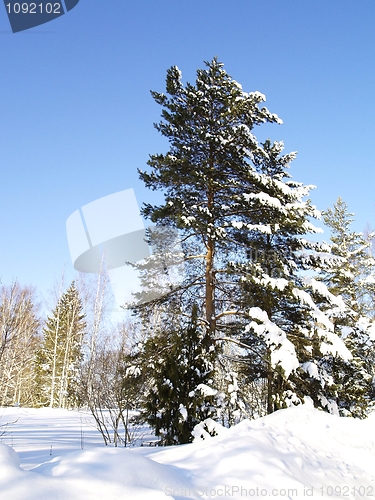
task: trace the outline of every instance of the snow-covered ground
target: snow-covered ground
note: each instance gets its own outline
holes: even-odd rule
[[[11,421],[0,443],[0,500],[44,500],[151,499],[182,499],[283,498],[368,499],[375,498],[375,415],[364,421],[333,416],[314,409],[307,405],[291,408],[254,421],[244,421],[230,429],[221,429],[218,436],[188,445],[164,448],[147,447],[121,448],[104,447],[89,415],[80,412],[57,410],[12,408],[0,409],[0,425]]]

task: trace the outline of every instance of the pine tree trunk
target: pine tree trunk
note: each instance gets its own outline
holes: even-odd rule
[[[205,293],[206,303],[206,319],[208,323],[208,328],[210,333],[213,334],[215,330],[215,322],[214,315],[215,317],[214,296],[214,281],[213,270],[214,248],[214,243],[210,237],[207,244],[206,263],[206,270],[205,275],[206,289]]]
[[[207,241],[206,263],[205,276],[205,297],[206,319],[208,323],[208,329],[211,339],[215,331],[216,327],[215,314],[215,304],[214,265],[215,242],[209,234]],[[207,197],[207,206],[209,213],[212,213],[214,206],[214,191],[209,186]],[[214,170],[213,160],[211,160],[211,169]]]

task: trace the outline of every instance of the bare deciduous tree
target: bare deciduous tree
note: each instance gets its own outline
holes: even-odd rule
[[[35,293],[33,289],[28,287],[22,287],[16,282],[9,286],[1,286],[0,291],[0,385],[1,389],[0,400],[0,405],[21,404],[32,404],[34,388],[33,365],[35,353],[40,343],[40,321],[38,317],[38,307],[35,300]]]
[[[131,424],[128,413],[136,408],[142,393],[140,387],[142,383],[140,372],[132,363],[130,356],[132,343],[136,334],[134,326],[125,323],[119,325],[105,336],[101,338],[96,347],[95,357],[88,360],[82,374],[81,386],[82,394],[82,399],[89,408],[103,437],[105,444],[117,446],[122,445],[126,446],[132,443],[138,430]]]

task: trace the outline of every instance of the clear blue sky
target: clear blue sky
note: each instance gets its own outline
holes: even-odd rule
[[[166,144],[153,127],[161,111],[150,96],[149,90],[164,91],[165,71],[172,65],[179,65],[185,81],[194,81],[196,69],[216,54],[227,70],[248,91],[258,90],[267,95],[267,107],[283,119],[284,125],[255,129],[256,136],[285,141],[286,151],[296,150],[300,153],[292,168],[293,178],[318,187],[312,194],[312,201],[321,209],[331,206],[340,194],[356,215],[356,229],[363,230],[367,223],[375,227],[375,157],[375,4],[373,0],[313,0],[133,0],[81,0],[71,12],[48,24],[17,34],[11,34],[5,9],[0,5],[0,127],[0,274],[3,283],[10,284],[15,277],[23,284],[33,284],[44,293],[60,275],[65,264],[68,279],[74,276],[67,243],[65,224],[67,217],[81,206],[103,196],[132,187],[141,202],[151,198],[138,179],[136,169],[145,167],[149,154],[165,151]]]

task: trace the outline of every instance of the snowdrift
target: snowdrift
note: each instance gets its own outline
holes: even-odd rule
[[[43,500],[49,498],[56,500],[137,499],[172,499],[179,500],[209,498],[304,498],[308,497],[366,499],[375,498],[375,415],[364,421],[333,416],[317,410],[308,404],[279,411],[272,415],[253,421],[244,421],[230,429],[222,429],[218,436],[188,445],[165,448],[140,448],[128,449],[97,447],[86,450],[67,453],[42,464],[29,471],[20,468],[18,454],[10,447],[0,443],[0,498],[12,500]]]

